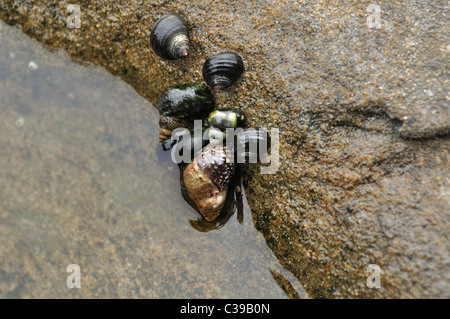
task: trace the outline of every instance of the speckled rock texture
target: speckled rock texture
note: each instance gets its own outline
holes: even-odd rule
[[[221,1],[16,1],[0,0],[0,18],[10,24],[20,25],[24,32],[52,47],[64,48],[73,58],[102,65],[134,86],[138,92],[155,104],[160,93],[169,85],[201,80],[201,67],[208,56],[225,51],[234,51],[243,56],[246,69],[243,79],[231,89],[217,95],[219,106],[240,106],[247,113],[250,125],[280,129],[280,170],[274,175],[260,175],[254,167],[247,176],[248,199],[258,228],[283,265],[297,276],[310,296],[315,298],[378,297],[410,298],[415,297],[450,297],[449,250],[449,164],[448,159],[450,118],[448,89],[449,85],[448,1],[376,1],[380,9],[380,28],[370,28],[368,22],[374,13],[367,11],[371,1],[295,1],[291,0]],[[149,37],[152,24],[169,11],[183,15],[191,28],[192,49],[187,59],[173,62],[163,61],[151,50]],[[81,29],[71,29],[66,26],[68,2],[81,5]],[[368,264],[381,266],[381,289],[371,289],[366,286]]]

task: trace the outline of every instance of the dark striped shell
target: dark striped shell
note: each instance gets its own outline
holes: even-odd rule
[[[180,16],[176,14],[168,14],[159,19],[154,26],[151,32],[150,41],[151,41],[151,45],[156,54],[161,57],[168,60],[173,60],[185,57],[188,55],[189,47],[189,29],[185,20]]]
[[[206,83],[215,90],[223,90],[228,88],[235,82],[239,79],[242,74],[244,70],[244,66],[243,61],[241,57],[235,53],[231,52],[226,52],[215,55],[207,59],[204,64],[203,69],[203,77]]]
[[[234,107],[232,108],[222,108],[214,110],[209,114],[207,121],[208,126],[217,128],[223,131],[227,128],[231,128],[244,127],[246,122],[246,117],[244,112],[240,108]]]

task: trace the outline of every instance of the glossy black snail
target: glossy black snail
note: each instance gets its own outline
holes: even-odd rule
[[[242,58],[238,54],[231,52],[225,52],[209,57],[205,62],[203,66],[203,72],[202,70],[203,77],[206,83],[215,90],[218,91],[223,90],[228,88],[235,82],[240,78],[244,70],[244,66]]]
[[[189,42],[189,28],[184,18],[176,14],[168,14],[159,19],[154,26],[151,32],[150,41],[151,41],[151,45],[156,54],[161,57],[168,60],[174,60],[185,57],[188,55],[190,43]]]
[[[195,83],[193,84],[177,84],[166,89],[162,94],[158,102],[158,105],[160,117],[159,126],[160,126],[159,141],[162,142],[171,137],[172,132],[175,128],[182,127],[189,128],[193,123],[193,119],[202,119],[210,113],[215,107],[215,97],[205,83]]]

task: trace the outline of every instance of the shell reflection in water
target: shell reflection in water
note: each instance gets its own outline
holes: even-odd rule
[[[152,48],[158,56],[168,60],[174,60],[188,56],[189,48],[189,28],[184,18],[176,14],[168,14],[158,20],[152,29],[150,39]]]

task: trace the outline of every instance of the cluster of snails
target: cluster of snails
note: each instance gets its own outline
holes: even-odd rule
[[[224,52],[210,57],[204,62],[202,74],[205,83],[181,84],[174,85],[166,89],[159,98],[158,105],[160,115],[159,126],[159,142],[163,143],[167,140],[172,138],[172,132],[178,128],[186,128],[191,130],[194,120],[202,120],[203,129],[217,129],[223,132],[228,128],[244,128],[246,121],[246,116],[240,108],[216,108],[213,91],[225,90],[235,83],[241,76],[244,70],[243,59],[234,52]],[[203,146],[200,153],[194,155],[194,159],[186,166],[180,165],[182,180],[182,188],[187,194],[186,198],[200,213],[208,222],[215,221],[222,211],[229,196],[229,191],[237,177],[241,174],[243,166],[232,159],[227,158],[227,146],[210,143]],[[187,23],[181,16],[174,14],[168,14],[159,19],[154,26],[151,33],[151,45],[156,54],[163,59],[174,60],[186,57],[189,51],[189,29]],[[255,130],[248,132],[243,131],[235,137],[234,147],[240,145],[246,154],[241,154],[245,159],[249,157],[249,145],[265,139],[267,144],[268,135]]]

